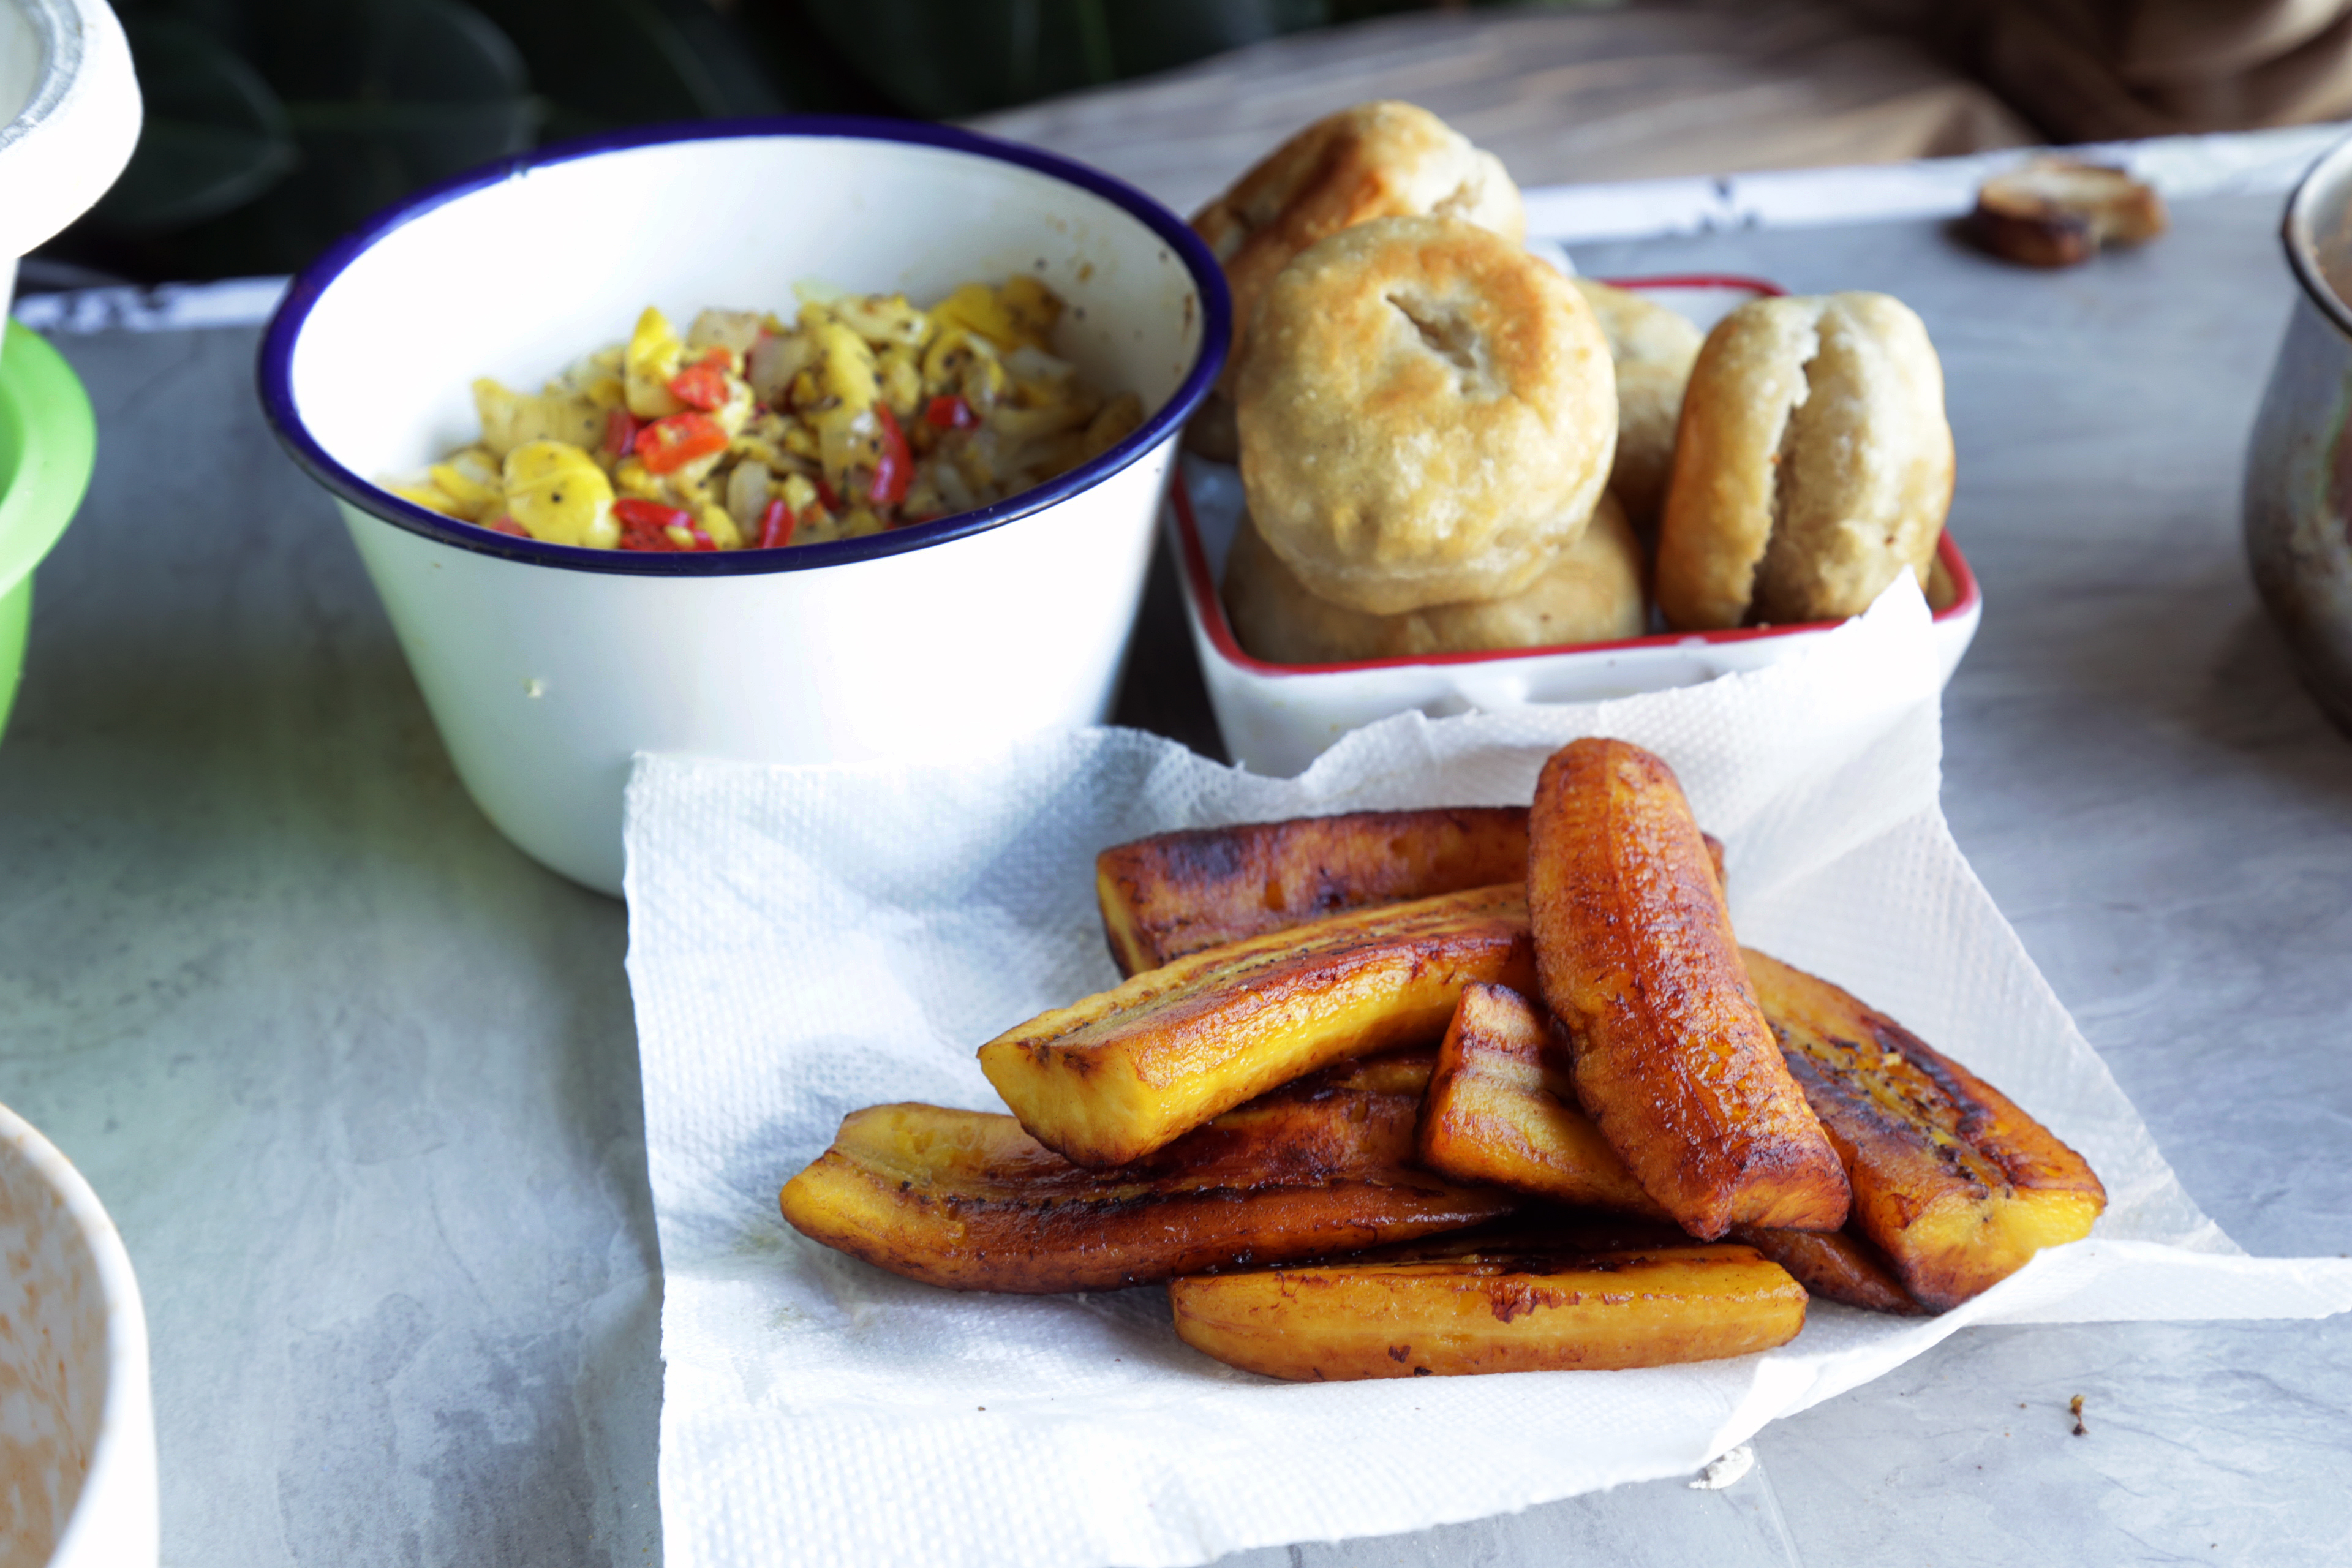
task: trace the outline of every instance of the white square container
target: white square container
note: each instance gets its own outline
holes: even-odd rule
[[[1411,710],[1436,717],[1543,703],[1584,701],[1696,684],[1727,673],[1761,668],[1809,645],[1832,627],[1834,622],[1695,633],[1664,632],[1615,642],[1317,665],[1283,665],[1255,658],[1241,649],[1217,593],[1228,549],[1244,513],[1239,474],[1232,468],[1187,458],[1171,492],[1163,521],[1177,557],[1194,647],[1226,749],[1235,762],[1263,774],[1294,776],[1352,729]],[[1983,603],[1973,574],[1948,531],[1940,538],[1928,595],[1945,679],[1956,669],[1979,623]],[[1681,312],[1705,328],[1747,300],[1784,292],[1762,280],[1719,277],[1662,277],[1617,282]]]

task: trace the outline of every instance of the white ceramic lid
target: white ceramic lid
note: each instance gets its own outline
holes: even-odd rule
[[[130,158],[142,122],[141,100],[122,27],[103,0],[0,0],[0,112],[12,115],[0,133],[0,258],[19,258],[53,237],[94,204],[119,176]]]

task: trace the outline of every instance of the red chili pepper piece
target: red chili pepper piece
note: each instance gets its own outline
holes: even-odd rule
[[[668,531],[673,527],[692,527],[692,515],[685,510],[638,498],[625,498],[614,502],[614,513],[624,528],[620,548],[626,550],[659,552],[680,549]]]
[[[608,412],[603,443],[604,450],[614,461],[633,454],[642,423],[625,408],[615,408]]]
[[[656,474],[667,474],[697,458],[726,450],[730,439],[724,429],[705,414],[689,412],[664,417],[642,427],[635,439],[636,454],[647,470]]]
[[[940,429],[963,429],[974,427],[980,423],[978,415],[962,396],[952,395],[942,395],[930,400],[925,410],[925,422]]]
[[[837,514],[842,509],[838,495],[821,474],[814,478],[814,485],[820,502],[827,511]]]
[[[708,411],[724,406],[729,395],[727,371],[730,358],[723,348],[712,348],[698,362],[681,370],[667,382],[667,388],[673,396],[693,407]]]
[[[796,525],[796,520],[786,501],[779,498],[769,500],[762,513],[758,547],[765,549],[780,548],[790,545]]]
[[[529,539],[533,537],[509,516],[501,514],[483,522],[482,526],[491,531],[520,538]]]
[[[626,526],[634,525],[664,528],[670,526],[690,526],[693,520],[689,510],[641,498],[628,497],[614,502],[614,513]]]
[[[880,444],[868,492],[869,500],[878,507],[894,507],[906,496],[911,481],[912,462],[906,438],[891,409],[878,401],[874,406],[880,433]]]

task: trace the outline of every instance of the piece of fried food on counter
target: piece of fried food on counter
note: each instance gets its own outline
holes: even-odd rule
[[[1570,1034],[1577,1099],[1642,1184],[1692,1236],[1718,1238],[1737,1224],[1833,1231],[1846,1221],[1850,1193],[1838,1155],[1798,1087],[1752,992],[1717,876],[1677,779],[1664,760],[1625,742],[1586,739],[1565,747],[1544,764],[1531,814],[1528,897],[1545,1003]]]
[[[1244,517],[1228,554],[1221,599],[1237,640],[1253,658],[1283,664],[1318,664],[1614,641],[1641,637],[1647,627],[1643,551],[1616,499],[1604,491],[1584,532],[1555,553],[1549,565],[1524,589],[1498,599],[1435,605],[1394,615],[1374,615],[1326,601],[1312,594]]]
[[[2034,267],[2061,268],[2081,264],[2107,245],[2135,246],[2164,234],[2169,218],[2159,193],[2124,170],[2060,156],[2042,156],[1992,177],[1979,187],[1977,203],[1964,227],[1984,249],[2006,259]]]
[[[1893,1315],[1926,1315],[1929,1310],[1906,1290],[1881,1251],[1854,1231],[1851,1220],[1847,1228],[1833,1233],[1746,1227],[1736,1228],[1728,1238],[1753,1247],[1793,1276],[1812,1295],[1860,1309]]]
[[[1509,806],[1369,812],[1171,832],[1112,847],[1097,857],[1097,894],[1111,952],[1125,975],[1157,967],[1195,952],[1351,910],[1520,881],[1527,861],[1526,807]]]
[[[1122,973],[1128,976],[1211,947],[1326,918],[1331,914],[1521,880],[1527,865],[1527,807],[1431,808],[1347,814],[1172,831],[1112,847],[1097,857],[1097,889],[1108,942]],[[1724,845],[1712,836],[1702,836],[1719,878],[1723,874]]]
[[[1934,1310],[1958,1305],[2014,1272],[2041,1249],[2086,1237],[2105,1203],[2104,1187],[2086,1162],[2010,1100],[1887,1016],[1826,982],[1749,949],[1746,965],[1791,1069],[1845,1163],[1853,1189],[1853,1226],[1882,1250],[1909,1294]]]
[[[1565,1053],[1549,1038],[1549,1021],[1522,994],[1500,985],[1467,986],[1438,1054],[1422,1117],[1417,1146],[1421,1163],[1433,1171],[1466,1181],[1492,1183],[1570,1206],[1604,1209],[1664,1221],[1672,1217],[1642,1187],[1576,1102]]]
[[[1795,1337],[1804,1324],[1807,1293],[1787,1272],[1744,1245],[1696,1242],[1661,1227],[1563,1226],[1553,1231],[1453,1237],[1384,1250],[1377,1256],[1171,1280],[1169,1289],[1178,1336],[1219,1361],[1265,1375],[1307,1381],[1572,1369],[1620,1369],[1717,1359],[1773,1348]]]
[[[1132,1163],[1231,1107],[1334,1061],[1440,1040],[1464,985],[1479,980],[1529,986],[1535,971],[1523,889],[1516,885],[1475,889],[1347,914],[1213,949],[1135,975],[1112,990],[1042,1015],[979,1047],[981,1068],[1031,1135],[1077,1164],[1098,1170]]]
[[[1605,486],[1616,442],[1615,381],[1606,342],[1588,303],[1553,268],[1489,231],[1442,217],[1391,217],[1355,226],[1318,242],[1280,272],[1259,302],[1236,389],[1241,476],[1254,526],[1312,595],[1377,616],[1514,595],[1525,590],[1585,529]]]
[[[1883,293],[1756,299],[1732,311],[1710,331],[1685,390],[1658,542],[1655,595],[1668,623],[1683,631],[1835,620],[1861,613],[1902,570],[1914,572],[1925,591],[1954,487],[1954,453],[1939,359],[1917,314]]]
[[[1346,1064],[1235,1109],[1132,1168],[1101,1174],[1080,1170],[1037,1144],[1009,1116],[911,1104],[872,1107],[846,1117],[833,1147],[782,1189],[783,1217],[812,1238],[895,1273],[945,1288],[1036,1293],[1134,1286],[1215,1267],[1318,1256],[1475,1226],[1509,1211],[1518,1200],[1492,1189],[1469,1189],[1409,1167],[1413,1123],[1431,1058],[1424,1054]]]

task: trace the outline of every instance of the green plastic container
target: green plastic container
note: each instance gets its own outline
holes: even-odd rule
[[[31,605],[33,571],[59,538],[82,500],[93,471],[96,438],[93,413],[85,390],[67,362],[38,335],[10,320],[0,353],[0,731],[4,729],[21,679]]]

